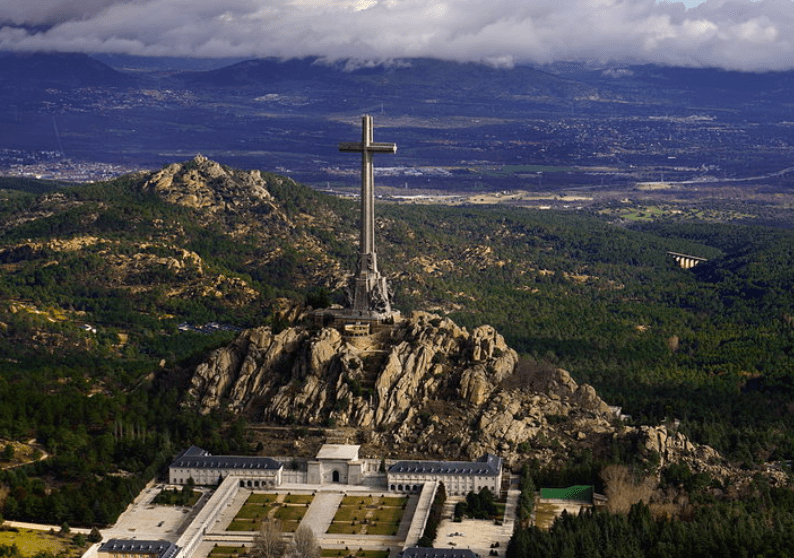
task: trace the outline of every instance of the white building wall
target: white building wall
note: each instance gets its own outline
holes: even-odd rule
[[[244,469],[212,468],[173,468],[169,470],[169,480],[170,484],[179,485],[186,485],[191,477],[196,485],[217,485],[219,480],[227,478],[231,473],[239,476],[243,479],[257,480],[260,484],[264,483],[271,486],[278,486],[281,482],[281,469],[277,470],[269,469]]]
[[[344,484],[348,484],[348,461],[324,460],[320,462],[321,474],[321,483],[326,484],[337,483]]]
[[[307,484],[308,473],[305,471],[287,470],[282,471],[282,484]]]
[[[451,496],[465,495],[471,492],[479,492],[483,487],[487,487],[493,494],[498,494],[501,487],[501,475],[495,476],[453,475],[413,474],[389,473],[388,478],[388,490],[397,492],[406,493],[418,492],[423,484],[433,482],[443,483],[447,494]],[[418,484],[419,490],[415,489]]]

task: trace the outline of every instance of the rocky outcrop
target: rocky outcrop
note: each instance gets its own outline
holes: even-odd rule
[[[477,458],[485,452],[498,453],[511,465],[533,457],[546,464],[564,462],[570,454],[586,449],[594,453],[607,451],[613,443],[627,447],[658,468],[674,462],[686,462],[693,471],[705,471],[717,479],[741,479],[741,475],[712,448],[692,443],[687,437],[664,426],[625,427],[591,385],[577,384],[566,370],[521,360],[492,327],[483,325],[470,332],[437,315],[417,311],[408,318],[369,337],[348,339],[334,328],[293,327],[277,333],[266,327],[245,331],[233,344],[218,350],[194,372],[189,392],[191,402],[203,412],[222,407],[248,415],[253,421],[356,428],[379,454],[448,458]],[[299,310],[281,302],[285,312],[298,315]]]
[[[204,413],[223,404],[234,410],[258,413],[263,420],[295,420],[307,424],[347,424],[356,426],[377,427],[404,422],[410,411],[419,403],[444,395],[455,394],[472,405],[481,406],[504,376],[511,373],[517,361],[517,355],[492,328],[479,328],[470,334],[450,321],[431,314],[415,313],[411,318],[370,338],[362,346],[361,339],[347,340],[335,329],[327,328],[313,331],[303,328],[290,328],[276,335],[267,327],[246,332],[232,346],[216,351],[194,374],[189,394]]]
[[[477,458],[485,452],[498,453],[511,465],[533,457],[546,464],[563,462],[569,454],[586,449],[594,453],[608,451],[612,443],[624,446],[658,467],[685,461],[693,471],[704,471],[719,479],[742,478],[713,448],[692,443],[687,437],[664,426],[627,427],[619,421],[615,411],[602,401],[592,386],[576,383],[566,370],[521,360],[492,327],[483,325],[470,332],[437,315],[417,311],[407,319],[365,338],[347,338],[335,328],[293,327],[277,333],[266,327],[246,331],[227,347],[217,350],[195,370],[189,391],[191,403],[204,412],[223,407],[249,416],[253,421],[357,428],[371,445],[381,446],[376,453],[447,458]],[[297,316],[301,310],[281,300],[280,309]]]
[[[212,213],[223,211],[233,211],[245,207],[260,205],[272,210],[276,208],[268,191],[264,180],[258,170],[246,172],[229,168],[198,154],[192,161],[185,163],[174,163],[153,174],[143,186],[144,190],[152,190],[168,202]]]
[[[336,329],[289,328],[277,333],[266,327],[245,331],[232,345],[218,350],[194,371],[188,399],[204,413],[220,407],[247,414],[257,421],[322,425],[352,426],[373,431],[372,439],[391,446],[411,443],[413,450],[450,457],[476,457],[485,450],[507,455],[537,444],[537,438],[552,428],[558,428],[557,417],[565,417],[570,428],[610,431],[610,410],[589,385],[578,386],[564,370],[539,368],[521,387],[504,386],[517,370],[518,356],[491,326],[480,326],[471,332],[440,316],[416,311],[410,317],[365,339],[347,339]],[[587,416],[587,428],[575,421]]]

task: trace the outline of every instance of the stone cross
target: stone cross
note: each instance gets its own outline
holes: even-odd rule
[[[377,258],[374,245],[374,186],[373,153],[396,153],[397,147],[394,143],[373,142],[373,122],[370,114],[362,117],[362,141],[358,143],[339,143],[339,152],[354,152],[362,154],[361,180],[361,208],[360,253],[356,276],[351,283],[351,304],[353,311],[363,317],[383,317],[391,313],[390,293],[385,278],[380,276],[377,266]]]

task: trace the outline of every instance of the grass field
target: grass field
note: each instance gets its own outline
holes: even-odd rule
[[[362,506],[372,505],[375,500],[372,496],[365,497],[351,496],[345,496],[342,501],[341,506],[353,506],[364,505]]]
[[[349,523],[336,522],[332,522],[327,531],[327,533],[332,534],[358,534],[361,529],[361,524],[353,525]]]
[[[248,555],[248,550],[246,547],[216,546],[211,551],[209,555],[210,558],[235,558],[240,556],[244,556]]]
[[[400,507],[404,507],[407,503],[408,499],[407,497],[382,497],[380,500],[380,504],[384,506]]]
[[[291,495],[289,494],[284,497],[284,503],[291,504],[309,504],[313,501],[314,495]]]
[[[327,532],[331,534],[357,534],[393,536],[397,534],[404,512],[404,507],[408,499],[404,497],[390,497],[370,496],[366,497],[350,496],[343,499]]]
[[[294,533],[297,529],[300,524],[300,521],[285,520],[281,522],[282,531],[286,533]]]
[[[40,552],[48,552],[54,554],[65,551],[74,556],[80,556],[85,549],[81,549],[72,545],[70,537],[62,538],[45,531],[41,531],[24,529],[19,529],[18,532],[8,531],[0,531],[0,545],[5,545],[10,546],[15,544],[22,554],[28,556],[33,556]]]
[[[363,519],[366,515],[366,510],[359,510],[358,507],[340,506],[337,511],[333,519],[334,522],[348,522]]]
[[[366,558],[388,558],[389,554],[389,550],[360,550],[356,552],[351,552],[350,550],[336,549],[322,549],[321,554],[322,558],[345,557],[352,554],[357,557]]]
[[[535,506],[535,525],[541,529],[549,529],[556,518],[555,509],[553,505],[539,502]]]
[[[277,494],[255,494],[250,495],[246,501],[246,504],[265,504],[272,503],[276,501],[278,496]]]
[[[375,535],[394,536],[397,534],[399,527],[399,522],[395,523],[371,523],[366,526],[366,534],[371,535]]]
[[[403,514],[402,508],[385,508],[374,511],[371,515],[372,521],[379,522],[395,523],[399,524]]]
[[[239,520],[235,519],[227,526],[226,531],[254,531],[258,529],[258,524],[256,521],[248,520]]]
[[[234,519],[255,519],[263,517],[266,517],[273,508],[273,506],[254,504],[247,504],[246,502],[238,512]]]
[[[276,494],[251,494],[241,508],[226,530],[231,531],[254,531],[258,530],[260,522],[268,516],[280,520],[282,524],[282,530],[286,532],[294,532],[308,509],[314,495],[289,495],[283,496]]]
[[[300,521],[306,513],[307,508],[303,506],[282,506],[277,509],[274,515],[276,518],[283,521],[290,520]]]

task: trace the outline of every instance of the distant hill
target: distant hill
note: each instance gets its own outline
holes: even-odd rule
[[[379,184],[393,187],[461,191],[583,188],[599,190],[631,189],[636,182],[735,179],[771,176],[775,187],[786,187],[776,174],[787,167],[791,153],[789,96],[794,74],[788,72],[756,74],[658,66],[595,66],[573,63],[536,67],[520,64],[510,68],[430,59],[406,59],[374,64],[345,60],[331,62],[315,58],[246,60],[218,68],[219,61],[190,63],[101,56],[118,70],[82,54],[8,54],[0,59],[0,122],[7,133],[0,137],[0,165],[4,163],[3,149],[35,155],[39,151],[62,151],[77,161],[124,162],[151,169],[200,152],[233,167],[286,169],[295,180],[316,185],[347,185],[343,177],[346,158],[339,155],[336,144],[355,135],[361,114],[374,114],[377,128],[400,146],[390,163],[399,170],[379,177]],[[429,177],[421,167],[436,169]]]
[[[365,87],[371,92],[375,91],[387,98],[393,110],[395,103],[425,103],[432,101],[440,105],[439,111],[444,110],[445,98],[466,102],[487,100],[493,103],[506,103],[518,95],[548,96],[563,99],[592,92],[592,87],[525,66],[518,66],[511,68],[497,68],[481,64],[452,62],[429,59],[413,59],[373,65],[352,63],[348,61],[331,62],[315,58],[283,60],[270,58],[242,62],[216,70],[183,74],[184,83],[222,88],[257,87],[281,88],[290,83],[297,89],[311,85],[315,90],[311,93],[332,92],[344,96],[356,96],[358,88]],[[422,110],[420,104],[412,110]]]
[[[60,89],[70,89],[84,87],[115,87],[131,85],[135,82],[129,75],[119,72],[87,55],[78,53],[9,53],[0,56],[0,83],[5,83],[7,91],[36,88],[41,89],[49,87]]]
[[[608,66],[596,68],[581,64],[554,63],[545,68],[550,72],[608,91],[628,93],[633,92],[640,98],[667,98],[672,101],[682,103],[698,103],[704,106],[717,106],[721,103],[731,107],[741,103],[748,106],[762,101],[776,103],[785,102],[794,84],[794,71],[780,72],[747,72],[731,71],[714,68],[692,68],[645,65]]]
[[[0,176],[0,190],[4,189],[37,194],[48,192],[67,185],[61,182],[21,177],[8,177]]]

